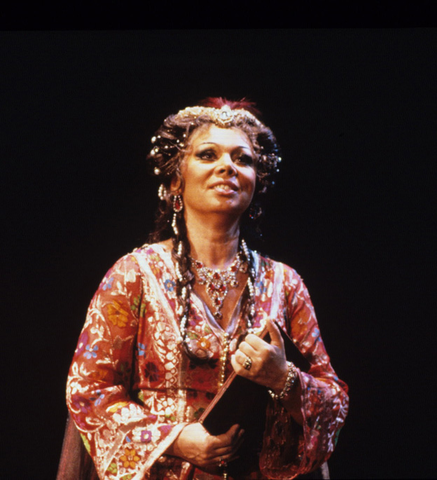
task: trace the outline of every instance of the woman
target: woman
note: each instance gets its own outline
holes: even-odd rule
[[[327,459],[333,450],[348,409],[347,387],[334,373],[323,345],[309,295],[301,279],[294,270],[249,250],[240,232],[246,216],[255,224],[260,215],[260,198],[269,186],[281,160],[273,132],[258,119],[253,104],[214,98],[197,107],[190,107],[168,117],[152,140],[153,148],[149,157],[155,176],[160,180],[157,225],[150,243],[121,258],[106,274],[91,303],[70,370],[67,387],[68,408],[100,477],[106,479],[212,479],[227,476],[226,467],[236,461],[245,439],[244,430],[236,423],[220,435],[212,436],[198,420],[232,372],[266,388],[270,392],[262,449],[259,460],[243,478],[291,478],[317,470]],[[301,371],[287,359],[280,329],[288,333],[310,363],[308,372]],[[261,337],[264,331],[269,332],[270,344]]]

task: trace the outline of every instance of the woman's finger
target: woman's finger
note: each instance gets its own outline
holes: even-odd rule
[[[232,446],[231,450],[225,449],[217,449],[217,455],[212,463],[214,463],[217,465],[224,463],[229,463],[239,458],[239,454],[238,452],[241,445],[244,441],[244,430],[240,429],[236,438],[236,442]]]
[[[240,369],[244,369],[247,371],[251,370],[255,361],[256,364],[255,356],[251,356],[246,354],[239,350],[237,350],[233,356],[237,365]],[[236,367],[233,364],[234,368]],[[248,366],[245,365],[247,364]]]
[[[274,346],[279,347],[282,351],[284,348],[284,344],[282,336],[280,332],[279,328],[273,320],[269,318],[266,323],[267,328],[270,335],[271,340],[270,344]]]
[[[257,351],[252,345],[245,341],[244,341],[240,343],[240,344],[237,351],[239,351],[243,353],[244,355],[248,356],[253,359],[256,355],[257,357]]]
[[[236,425],[231,426],[228,431],[222,434],[215,436],[215,440],[214,449],[232,446],[237,440],[242,431],[241,427],[237,423]]]
[[[252,334],[248,334],[242,343],[246,343],[248,345],[256,351],[263,349],[266,343],[265,341],[256,335]]]

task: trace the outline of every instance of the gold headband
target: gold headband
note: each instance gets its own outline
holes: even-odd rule
[[[212,119],[212,121],[220,127],[228,127],[235,121],[245,121],[249,120],[259,126],[263,124],[252,114],[248,111],[243,109],[231,109],[228,105],[224,105],[220,109],[212,107],[204,107],[200,106],[188,107],[179,111],[176,115],[176,117],[192,117],[207,116]]]

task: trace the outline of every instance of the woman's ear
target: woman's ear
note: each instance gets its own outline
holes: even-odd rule
[[[177,195],[182,193],[183,187],[183,182],[182,177],[179,171],[176,171],[176,172],[171,180],[170,185],[170,193],[173,195]]]
[[[171,180],[170,187],[170,193],[174,195],[180,194],[181,192],[182,181],[181,180],[179,177],[180,176],[176,176]]]

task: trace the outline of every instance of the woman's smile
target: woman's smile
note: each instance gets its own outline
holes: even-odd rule
[[[219,193],[227,195],[231,195],[237,192],[238,192],[239,187],[235,183],[229,182],[218,182],[212,186],[213,189]]]

